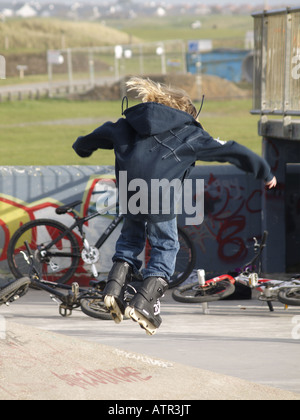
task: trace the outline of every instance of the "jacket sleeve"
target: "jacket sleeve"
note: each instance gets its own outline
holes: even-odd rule
[[[77,154],[81,157],[88,157],[92,155],[92,153],[98,149],[113,149],[113,131],[114,123],[110,122],[107,122],[95,130],[91,133],[85,136],[79,136],[73,145],[73,148]]]
[[[203,132],[204,136],[201,140],[196,142],[196,152],[197,160],[208,161],[228,162],[234,165],[243,171],[252,173],[257,179],[262,179],[266,182],[271,181],[273,177],[270,166],[263,158],[256,154],[246,147],[237,143],[234,141],[229,141],[227,142],[213,139],[205,132]]]

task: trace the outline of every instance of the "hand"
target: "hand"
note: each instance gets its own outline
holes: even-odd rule
[[[266,183],[265,184],[265,189],[268,189],[266,190],[270,189],[275,188],[277,184],[277,180],[275,176],[274,176],[272,180]]]

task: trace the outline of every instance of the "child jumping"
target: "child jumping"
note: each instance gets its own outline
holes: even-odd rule
[[[233,141],[227,142],[216,140],[208,134],[197,120],[197,111],[186,92],[145,79],[134,77],[127,82],[128,91],[135,90],[143,102],[124,111],[125,118],[121,118],[116,122],[107,122],[90,134],[78,138],[72,147],[80,157],[88,157],[98,149],[114,149],[116,178],[119,189],[121,178],[126,173],[127,186],[135,179],[144,180],[147,186],[147,204],[151,203],[151,180],[183,180],[197,160],[208,161],[228,162],[264,181],[267,189],[275,187],[277,182],[267,162],[247,148]],[[105,297],[104,301],[116,323],[121,322],[124,315],[133,319],[150,335],[154,334],[162,321],[160,315],[160,299],[168,288],[168,282],[175,269],[176,256],[179,248],[177,226],[173,201],[168,214],[163,210],[163,196],[153,212],[150,205],[147,212],[130,211],[130,205],[126,213],[120,237],[117,242],[113,263],[104,292]],[[142,270],[143,282],[141,287],[127,307],[124,301],[124,293],[133,273],[139,272],[143,263],[137,258],[144,249],[146,237],[151,245],[150,259],[146,268]],[[130,191],[126,199],[130,200]]]

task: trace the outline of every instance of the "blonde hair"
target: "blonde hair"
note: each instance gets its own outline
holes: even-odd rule
[[[197,111],[190,98],[184,90],[176,88],[166,86],[166,85],[154,82],[148,78],[144,79],[137,77],[132,77],[126,84],[128,89],[126,90],[130,91],[134,90],[138,92],[137,98],[141,98],[143,102],[156,102],[179,110],[184,111],[190,114],[195,118],[197,117]]]

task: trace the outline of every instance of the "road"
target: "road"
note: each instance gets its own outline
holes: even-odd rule
[[[156,335],[150,337],[131,320],[127,320],[118,326],[111,321],[101,321],[87,317],[79,309],[69,318],[59,317],[57,304],[53,302],[44,291],[31,290],[26,296],[8,307],[4,306],[0,307],[0,316],[7,321],[33,327],[98,344],[111,346],[125,352],[133,352],[187,366],[187,368],[204,369],[216,374],[225,375],[265,386],[269,386],[298,393],[300,398],[300,367],[299,363],[300,335],[300,308],[292,307],[287,310],[280,304],[275,304],[275,312],[270,313],[266,304],[255,299],[244,301],[222,301],[209,304],[209,314],[204,316],[201,304],[182,304],[172,300],[171,291],[167,292],[162,304],[162,313],[163,323]]]
[[[74,79],[71,83],[67,80],[63,81],[53,81],[50,83],[49,81],[32,83],[19,83],[11,85],[2,85],[0,80],[0,95],[7,95],[8,93],[15,94],[20,93],[18,92],[26,93],[30,91],[46,91],[50,89],[54,91],[57,89],[64,89],[72,87],[78,87],[82,86],[91,87],[91,81],[88,79],[82,79],[78,80]],[[115,77],[104,77],[100,79],[96,79],[95,82],[98,86],[101,85],[110,84],[115,81]]]

